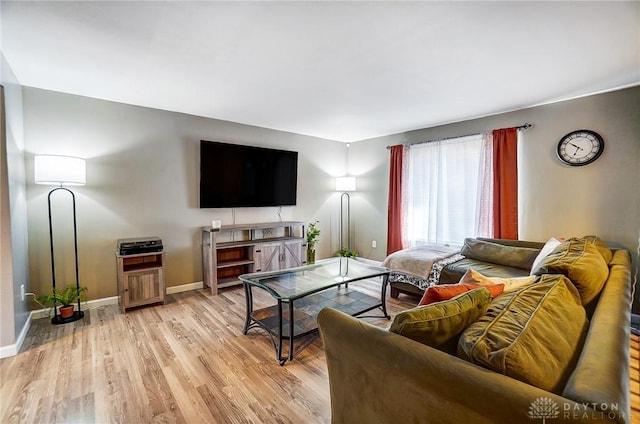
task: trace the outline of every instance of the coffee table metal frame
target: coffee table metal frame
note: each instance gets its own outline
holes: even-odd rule
[[[316,339],[311,337],[294,352],[294,340],[310,336],[316,336],[318,332],[315,316],[319,310],[308,313],[298,310],[298,315],[305,316],[307,323],[307,328],[299,328],[296,335],[296,302],[305,304],[313,309],[315,297],[329,303],[332,307],[354,316],[362,316],[366,312],[379,308],[383,314],[382,318],[390,319],[386,306],[386,293],[390,269],[364,263],[356,259],[339,257],[316,262],[316,264],[271,272],[250,273],[239,276],[245,290],[246,308],[246,316],[243,331],[244,336],[251,328],[260,328],[266,331],[275,347],[277,361],[283,365]],[[348,283],[382,276],[380,296],[379,300],[363,293],[348,288]],[[253,287],[264,290],[277,300],[277,304],[270,307],[254,310],[253,305]],[[346,297],[348,301],[352,296],[360,308],[352,309],[338,302]],[[283,293],[282,281],[290,283],[290,288],[295,293]],[[284,339],[288,339],[288,354],[283,356]],[[300,290],[297,290],[298,278],[300,283]],[[288,321],[285,328],[285,313]],[[330,304],[335,299],[338,303]],[[313,321],[312,328],[309,321]]]

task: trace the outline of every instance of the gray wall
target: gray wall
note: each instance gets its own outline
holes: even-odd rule
[[[552,236],[565,237],[595,234],[606,240],[618,242],[632,253],[635,270],[638,265],[637,252],[640,234],[640,87],[626,89],[488,117],[404,133],[353,143],[349,152],[349,173],[358,176],[358,192],[352,196],[356,250],[365,256],[379,260],[384,258],[386,251],[386,219],[388,174],[389,170],[387,145],[416,142],[481,132],[497,128],[516,126],[528,122],[534,126],[522,132],[519,154],[519,169],[520,239],[545,241]],[[591,129],[602,135],[605,141],[605,150],[600,159],[591,165],[580,167],[565,166],[556,157],[556,144],[562,136],[576,129]],[[378,241],[377,249],[370,248],[372,239]]]
[[[635,253],[640,229],[640,195],[637,190],[640,179],[639,107],[640,87],[448,125],[414,131],[353,143],[348,147],[340,143],[294,134],[30,88],[23,89],[29,243],[29,267],[32,291],[43,292],[50,283],[46,197],[50,187],[33,185],[33,154],[68,154],[87,158],[87,186],[73,188],[77,196],[81,281],[89,287],[90,299],[116,295],[115,242],[117,238],[156,235],[163,239],[167,252],[167,280],[169,287],[202,280],[199,227],[216,218],[231,224],[231,209],[199,209],[197,203],[198,169],[198,140],[207,139],[300,151],[298,206],[283,208],[282,218],[307,221],[319,219],[322,233],[319,249],[319,257],[328,257],[338,248],[337,227],[339,195],[333,191],[333,177],[347,173],[358,176],[358,191],[352,194],[352,228],[356,249],[362,256],[382,260],[386,251],[386,213],[388,166],[387,145],[461,135],[530,122],[535,126],[523,133],[520,156],[521,238],[544,241],[550,237],[595,234],[618,243]],[[605,153],[596,163],[582,168],[572,168],[562,165],[555,157],[556,143],[563,134],[582,128],[596,130],[606,139]],[[278,220],[276,208],[241,208],[236,210],[236,223]],[[68,225],[68,199],[54,197],[54,210],[59,213],[59,228]],[[68,248],[61,239],[60,245],[67,274],[72,269]],[[377,248],[371,248],[371,240],[377,240]]]
[[[22,302],[20,286],[25,284],[25,291],[29,291],[27,219],[23,125],[22,100],[22,88],[2,55],[1,59],[2,79],[5,98],[4,110],[5,114],[5,136],[3,152],[7,165],[1,169],[3,179],[6,178],[6,185],[3,185],[2,204],[2,243],[3,247],[1,252],[2,276],[0,283],[1,300],[0,305],[0,348],[13,345],[25,327],[29,313],[28,299]],[[12,299],[11,303],[5,300]],[[7,244],[11,249],[6,249]]]
[[[345,146],[341,143],[295,134],[221,121],[25,87],[24,92],[24,119],[27,156],[27,194],[29,229],[29,252],[31,279],[34,292],[43,293],[50,284],[50,272],[47,209],[47,194],[52,187],[33,184],[33,154],[50,154],[79,156],[87,159],[87,185],[73,188],[77,202],[80,278],[82,284],[88,287],[89,299],[116,296],[115,244],[117,239],[144,236],[159,236],[165,244],[167,286],[173,286],[202,281],[200,227],[210,225],[211,219],[221,219],[223,224],[232,224],[232,209],[198,209],[199,160],[199,141],[203,139],[299,151],[298,206],[282,208],[282,220],[320,221],[321,239],[318,249],[319,258],[329,256],[335,249],[336,196],[333,177],[346,173]],[[55,227],[59,234],[70,231],[70,196],[57,191],[52,198]],[[68,278],[73,281],[72,246],[68,235],[56,239],[56,263],[59,259],[65,265],[56,281]],[[237,208],[236,223],[278,221],[277,208]]]

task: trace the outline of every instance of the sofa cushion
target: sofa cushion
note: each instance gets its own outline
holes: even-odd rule
[[[478,285],[468,284],[443,284],[445,285],[430,286],[424,293],[418,305],[420,306],[424,305],[428,305],[435,302],[439,302],[448,300],[458,295],[478,288]],[[493,283],[491,284],[484,284],[483,286],[488,289],[494,299],[504,291],[504,284]]]
[[[560,244],[553,252],[543,259],[537,267],[531,271],[533,275],[552,274],[562,274],[569,278],[578,290],[583,305],[588,305],[598,296],[608,276],[609,269],[603,257],[594,244],[582,238],[572,238]]]
[[[485,286],[489,287],[496,284],[500,284],[504,287],[503,292],[507,293],[519,289],[532,283],[539,277],[535,276],[513,277],[510,278],[492,277],[483,276],[483,274],[473,269],[469,269],[463,276],[460,281],[460,284],[463,284],[475,286]]]
[[[488,277],[516,277],[527,276],[530,274],[530,270],[525,270],[517,268],[490,263],[468,258],[466,258],[448,265],[442,269],[440,276],[439,284],[447,284],[458,283],[467,270],[473,269]]]
[[[434,303],[430,305],[417,307],[400,313],[396,315],[389,330],[429,346],[450,352],[455,352],[455,345],[461,332],[485,313],[492,299],[490,292],[484,288],[477,288],[461,294],[447,301]]]
[[[543,275],[538,283],[530,285],[516,291],[502,295],[492,303],[484,316],[464,330],[458,342],[458,356],[471,362],[556,394],[561,393],[579,356],[588,325],[588,321],[577,290],[564,275]]]
[[[539,253],[539,249],[520,247],[506,246],[501,244],[470,238],[466,238],[460,253],[465,257],[495,264],[513,267],[521,269],[530,270],[534,260]]]
[[[583,238],[593,244],[601,255],[606,263],[609,264],[613,258],[613,254],[611,250],[603,240],[596,236],[584,236]]]

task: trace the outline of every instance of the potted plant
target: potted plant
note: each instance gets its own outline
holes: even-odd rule
[[[353,250],[346,248],[342,248],[337,251],[337,255],[343,257],[352,258],[356,258],[357,256],[357,252]]]
[[[320,230],[316,227],[319,221],[315,220],[317,221],[309,223],[307,234],[307,265],[314,264],[315,262],[315,245],[319,240]]]
[[[79,298],[82,302],[87,300],[86,295],[87,287],[78,287],[74,284],[70,284],[64,290],[53,290],[52,294],[42,295],[38,297],[38,302],[44,305],[51,305],[52,309],[58,304],[60,304],[59,311],[61,318],[68,318],[72,316],[74,311],[74,304]]]
[[[340,258],[340,276],[345,278],[348,274],[349,270],[349,262],[348,258],[356,258],[358,253],[353,250],[346,248],[342,248],[337,251],[337,254]],[[347,258],[344,260],[341,258]]]

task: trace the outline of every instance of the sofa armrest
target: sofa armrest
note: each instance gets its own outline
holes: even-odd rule
[[[610,408],[610,405],[617,405],[620,415],[620,422],[630,422],[629,366],[630,360],[629,342],[631,303],[631,261],[629,252],[625,250],[616,250],[610,265],[610,274],[601,294],[591,320],[590,326],[579,361],[564,390],[563,395],[581,403],[593,403]]]
[[[502,422],[531,424],[532,418],[528,416],[532,402],[540,398],[550,399],[558,404],[559,414],[554,422],[563,421],[565,404],[570,408],[577,405],[572,401],[505,376],[482,368],[394,333],[376,327],[333,309],[325,308],[318,314],[318,325],[324,344],[329,375],[332,416],[332,424],[348,424],[356,422],[377,423],[495,423]],[[607,422],[605,417],[596,417],[583,415],[570,417],[566,422]]]

